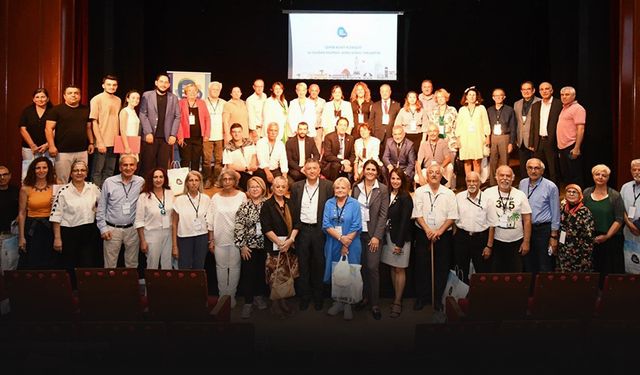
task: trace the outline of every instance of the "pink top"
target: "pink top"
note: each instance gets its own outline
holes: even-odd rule
[[[188,100],[184,98],[179,101],[181,113],[181,120],[177,135],[177,139],[180,140],[190,138],[189,111],[188,106],[189,108]],[[210,125],[211,119],[206,104],[203,100],[197,98],[196,102],[200,123],[202,138],[208,139],[210,132]]]
[[[573,102],[563,106],[563,108],[559,116],[557,124],[557,141],[558,149],[564,149],[575,143],[577,136],[577,125],[586,125],[586,111],[575,99]]]

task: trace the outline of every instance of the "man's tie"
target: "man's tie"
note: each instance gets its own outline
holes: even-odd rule
[[[389,110],[388,103],[386,100],[384,102],[383,100],[384,109],[384,113],[387,114]]]
[[[340,149],[339,154],[343,156],[344,156],[344,139],[343,137],[339,137],[340,147]]]

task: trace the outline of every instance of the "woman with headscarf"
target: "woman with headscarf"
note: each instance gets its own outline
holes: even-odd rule
[[[589,209],[584,205],[582,191],[578,185],[574,184],[568,184],[565,190],[565,198],[561,203],[562,210],[561,214],[560,233],[556,267],[556,271],[561,272],[593,272],[592,262],[593,242],[595,227],[593,217]]]

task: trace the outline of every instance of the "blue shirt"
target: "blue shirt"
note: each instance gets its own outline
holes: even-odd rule
[[[540,177],[538,181],[534,186],[530,186],[530,178],[522,179],[519,184],[519,189],[527,195],[532,212],[532,224],[551,223],[551,230],[559,230],[560,214],[559,192],[557,186],[550,180]]]
[[[135,222],[136,210],[137,201],[145,181],[142,177],[134,175],[130,181],[125,185],[120,174],[107,178],[103,183],[96,216],[97,225],[102,235],[108,231],[107,222],[117,225],[127,225]]]

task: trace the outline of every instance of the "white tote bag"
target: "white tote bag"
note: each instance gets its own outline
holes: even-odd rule
[[[179,162],[173,161],[172,164],[172,168],[167,171],[167,175],[169,179],[169,184],[170,188],[175,196],[182,195],[184,192],[187,174],[189,173],[189,167],[180,167]]]
[[[451,296],[457,300],[466,297],[469,291],[469,286],[461,280],[461,271],[457,270],[450,270],[449,273],[446,286],[442,298],[442,305],[446,308],[446,297]]]
[[[332,274],[332,298],[337,301],[350,304],[354,304],[360,302],[362,298],[363,282],[361,274],[361,265],[355,264],[349,264],[346,256],[342,256],[339,262],[333,262],[332,265],[333,269]],[[346,273],[345,263],[348,267],[348,276]],[[338,273],[336,276],[336,269]]]

